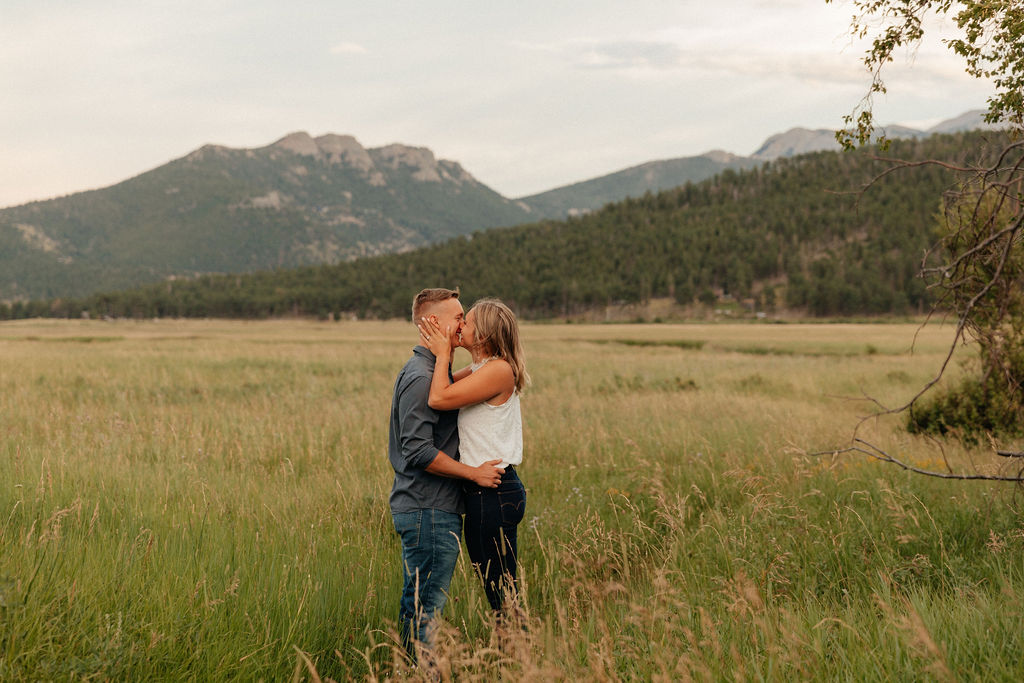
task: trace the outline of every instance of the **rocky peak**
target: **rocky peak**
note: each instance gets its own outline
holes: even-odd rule
[[[218,145],[211,144],[207,144],[185,156],[184,160],[188,162],[196,162],[201,161],[209,157],[222,156],[226,156],[231,152],[230,148]]]
[[[272,148],[281,149],[303,156],[307,156],[320,157],[320,150],[315,140],[306,132],[295,132],[284,137],[271,145]]]
[[[315,139],[315,144],[330,164],[343,164],[367,172],[374,170],[374,163],[366,149],[352,136],[348,135],[326,134]]]
[[[380,163],[387,168],[396,169],[400,167],[409,167],[413,169],[412,177],[417,180],[432,182],[441,182],[441,176],[438,170],[438,163],[431,150],[420,147],[411,147],[399,144],[394,144],[372,150]]]
[[[457,162],[448,160],[439,160],[438,165],[439,173],[445,178],[459,184],[466,182],[476,182],[475,178]]]
[[[371,156],[354,137],[349,135],[327,134],[314,138],[305,132],[296,132],[286,136],[271,145],[270,149],[281,150],[333,164],[344,165],[361,172],[372,185],[380,186],[386,184],[385,178],[377,169]]]

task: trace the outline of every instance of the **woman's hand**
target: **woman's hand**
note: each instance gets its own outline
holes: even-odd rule
[[[450,355],[452,348],[450,327],[442,331],[437,322],[424,317],[417,325],[420,332],[420,337],[422,345],[428,348],[435,356]]]

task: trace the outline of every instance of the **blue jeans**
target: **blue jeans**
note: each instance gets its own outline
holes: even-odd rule
[[[517,527],[524,517],[526,501],[525,489],[512,466],[507,466],[498,488],[482,488],[471,482],[464,483],[466,511],[465,522],[465,539],[469,557],[483,581],[486,597],[492,609],[500,613],[505,595],[515,595],[517,591]]]
[[[433,634],[430,628],[432,620],[441,613],[447,600],[449,587],[459,553],[462,519],[460,515],[433,509],[423,509],[404,513],[393,513],[394,526],[401,540],[404,585],[400,603],[399,628],[403,643],[409,653],[414,654],[414,640],[427,647],[432,646]]]

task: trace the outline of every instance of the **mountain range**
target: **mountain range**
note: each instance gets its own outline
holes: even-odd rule
[[[596,178],[575,183],[537,194],[518,198],[542,218],[559,218],[580,214],[597,209],[606,204],[629,196],[638,197],[647,192],[655,192],[706,179],[727,169],[748,169],[779,158],[785,158],[818,151],[840,150],[834,130],[795,128],[771,136],[750,156],[742,156],[719,150],[715,150],[696,156],[649,162]],[[983,120],[984,110],[973,110],[923,130],[891,124],[880,131],[889,139],[915,139],[941,133],[952,133],[995,128]]]
[[[922,258],[936,238],[937,202],[956,174],[935,164],[912,164],[897,171],[871,148],[852,152],[824,151],[777,159],[749,170],[726,170],[707,180],[616,202],[576,217],[487,230],[411,251],[327,265],[182,279],[81,298],[0,305],[0,317],[209,317],[252,318],[302,315],[322,318],[407,318],[409,299],[426,283],[459,288],[466,302],[482,296],[498,296],[525,318],[580,320],[643,320],[718,315],[838,316],[923,313],[933,302],[933,292],[919,275]],[[1009,134],[977,131],[892,141],[887,155],[910,162],[939,158],[957,167],[975,164],[1018,163],[1021,152],[1008,151]]]
[[[240,150],[209,144],[179,159],[110,187],[0,210],[0,301],[71,297],[169,279],[213,273],[233,273],[341,262],[386,253],[403,252],[480,230],[588,213],[610,202],[700,181],[730,169],[748,169],[778,158],[836,146],[831,132],[796,129],[770,138],[749,158],[718,151],[692,157],[652,162],[535,195],[513,199],[503,197],[473,177],[456,162],[437,159],[429,149],[396,144],[367,150],[352,136],[293,133],[266,147]],[[971,112],[926,131],[890,130],[891,137],[920,137],[936,132],[982,127],[980,112]]]

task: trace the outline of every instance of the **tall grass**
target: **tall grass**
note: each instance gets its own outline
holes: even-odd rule
[[[437,657],[443,678],[622,679],[1018,680],[1024,635],[1024,532],[1014,489],[1006,485],[933,481],[848,457],[824,458],[806,454],[846,443],[872,395],[896,404],[913,394],[935,369],[951,332],[929,327],[908,355],[915,328],[908,325],[816,326],[535,326],[524,331],[534,385],[524,399],[528,509],[521,531],[524,631],[495,632],[465,557],[457,569]],[[415,340],[415,329],[398,323],[60,322],[3,323],[0,333],[0,680],[337,680],[424,675],[400,660],[393,634],[401,576],[387,501],[391,478],[384,447],[392,381]],[[983,451],[911,438],[890,418],[862,423],[858,434],[929,468],[994,471],[1002,464]]]

